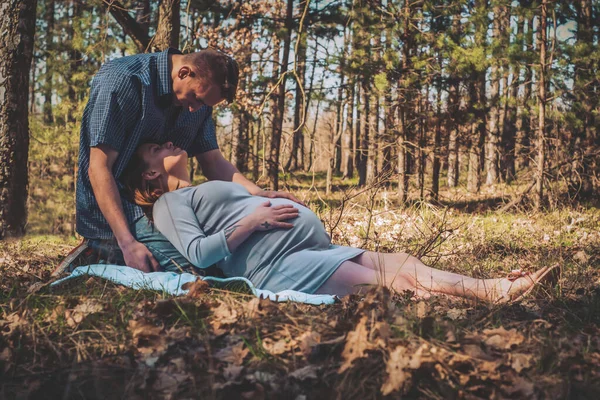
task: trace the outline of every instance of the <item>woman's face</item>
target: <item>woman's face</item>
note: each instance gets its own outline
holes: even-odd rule
[[[172,142],[168,142],[162,145],[151,143],[141,145],[137,152],[148,166],[146,179],[155,179],[158,175],[173,176],[180,176],[187,173],[187,162],[188,156],[185,150],[178,147],[174,146]]]

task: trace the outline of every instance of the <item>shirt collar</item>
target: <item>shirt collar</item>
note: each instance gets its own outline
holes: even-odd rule
[[[182,54],[180,51],[174,48],[169,48],[164,51],[158,54],[157,58],[158,72],[158,95],[163,96],[172,94],[172,81],[171,72],[169,67],[168,56],[170,54]]]

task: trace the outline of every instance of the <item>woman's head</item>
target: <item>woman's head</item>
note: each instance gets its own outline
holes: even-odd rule
[[[120,179],[126,189],[131,200],[142,207],[147,215],[151,214],[152,206],[162,194],[180,187],[189,186],[190,180],[187,165],[188,154],[182,149],[175,146],[171,141],[161,145],[150,143],[140,145],[130,160]]]

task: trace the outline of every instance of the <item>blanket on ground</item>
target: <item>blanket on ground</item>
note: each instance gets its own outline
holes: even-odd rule
[[[177,296],[184,295],[189,291],[182,288],[183,285],[201,279],[208,282],[222,285],[237,282],[247,285],[248,289],[257,297],[270,299],[272,301],[280,302],[291,301],[314,305],[333,304],[337,296],[309,294],[287,289],[276,293],[266,290],[257,289],[248,279],[241,277],[226,278],[208,277],[200,277],[189,273],[159,272],[145,273],[131,267],[107,264],[94,264],[92,265],[78,267],[68,276],[54,282],[49,286],[55,286],[73,278],[84,275],[96,276],[138,290],[143,289],[159,291]]]

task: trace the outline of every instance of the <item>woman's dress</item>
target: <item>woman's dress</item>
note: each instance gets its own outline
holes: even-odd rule
[[[333,274],[340,264],[361,254],[364,250],[348,247],[333,245],[320,220],[311,210],[290,200],[281,198],[269,199],[252,195],[240,184],[223,181],[211,181],[200,185],[176,190],[162,195],[154,206],[153,215],[156,226],[178,250],[194,265],[200,268],[206,268],[216,264],[227,277],[242,276],[248,278],[257,287],[275,292],[288,289],[309,293],[314,293]],[[299,209],[299,217],[288,221],[295,226],[290,229],[277,229],[253,232],[232,254],[227,247],[225,229],[252,213],[259,206],[268,199],[272,206],[292,204]]]

